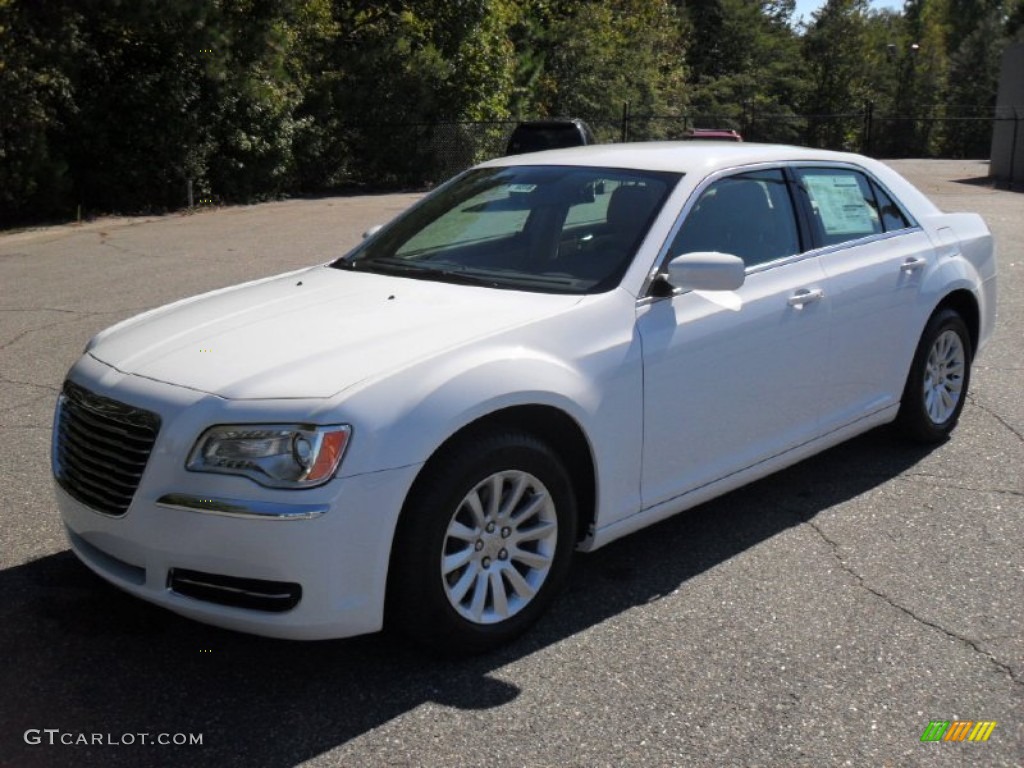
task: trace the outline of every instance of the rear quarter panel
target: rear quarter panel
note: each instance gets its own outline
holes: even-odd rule
[[[975,355],[984,349],[994,329],[996,316],[997,294],[997,281],[996,250],[993,237],[981,216],[974,213],[951,213],[924,217],[920,223],[932,239],[937,252],[937,268],[928,275],[927,288],[939,297],[937,302],[954,290],[965,289],[974,295],[979,311],[979,339]]]

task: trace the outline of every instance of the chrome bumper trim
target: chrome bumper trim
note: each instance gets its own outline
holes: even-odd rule
[[[328,505],[308,504],[286,504],[214,497],[198,497],[186,494],[172,493],[161,496],[155,504],[167,508],[232,517],[265,520],[304,520],[318,517],[328,511]]]

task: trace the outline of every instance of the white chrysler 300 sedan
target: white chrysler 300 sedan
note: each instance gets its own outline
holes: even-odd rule
[[[307,639],[349,636],[393,625],[436,647],[475,651],[509,640],[538,618],[565,579],[574,549],[590,550],[891,421],[914,440],[939,441],[953,430],[965,401],[972,360],[991,335],[995,317],[996,269],[992,237],[977,214],[944,214],[891,168],[861,156],[780,146],[648,143],[592,146],[498,159],[471,169],[434,191],[337,261],[180,301],[120,323],[94,337],[68,376],[55,413],[52,458],[57,497],[73,550],[95,573],[133,594],[200,621],[270,636]]]

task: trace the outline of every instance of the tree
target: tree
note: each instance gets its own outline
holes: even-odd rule
[[[692,112],[705,122],[727,124],[744,130],[750,139],[774,141],[797,141],[802,122],[795,116],[795,109],[801,100],[805,84],[799,39],[790,23],[796,4],[791,0],[764,0],[757,2],[742,0],[691,0],[685,4],[693,29],[693,42],[689,49],[688,62],[693,78]]]
[[[804,37],[804,56],[810,77],[809,89],[803,110],[809,114],[806,140],[811,145],[842,149],[858,149],[861,141],[862,119],[860,112],[871,95],[869,70],[864,55],[868,43],[867,28],[868,9],[867,0],[830,0],[813,15],[813,20]]]
[[[912,120],[907,123],[910,128],[905,137],[904,153],[913,156],[930,156],[937,147],[938,134],[935,130],[935,119],[945,117],[945,105],[949,60],[947,52],[947,41],[949,34],[949,0],[908,0],[905,10],[907,30],[913,45],[918,46],[910,60],[910,66],[903,98],[896,108]]]
[[[77,49],[75,20],[53,4],[26,4],[0,0],[0,154],[0,227],[23,221],[73,213],[62,123],[76,108],[68,69]]]
[[[991,149],[992,125],[990,121],[996,101],[1002,54],[1007,41],[1003,36],[1001,8],[992,8],[962,40],[950,58],[948,98],[956,119],[948,124],[943,137],[944,155],[956,157],[987,158]]]
[[[673,117],[680,114],[686,105],[687,95],[684,77],[684,26],[674,7],[666,0],[613,0],[609,2],[583,2],[553,25],[551,44],[537,94],[537,106],[543,112],[555,115],[585,117],[594,122],[616,120],[624,103],[628,102],[636,115]],[[666,125],[648,121],[637,126],[636,138],[650,138],[664,132]]]

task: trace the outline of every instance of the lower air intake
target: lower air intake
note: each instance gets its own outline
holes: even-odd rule
[[[266,612],[285,612],[295,607],[301,599],[302,590],[300,584],[226,576],[183,569],[172,569],[168,576],[168,586],[175,593],[195,599],[222,605]]]

